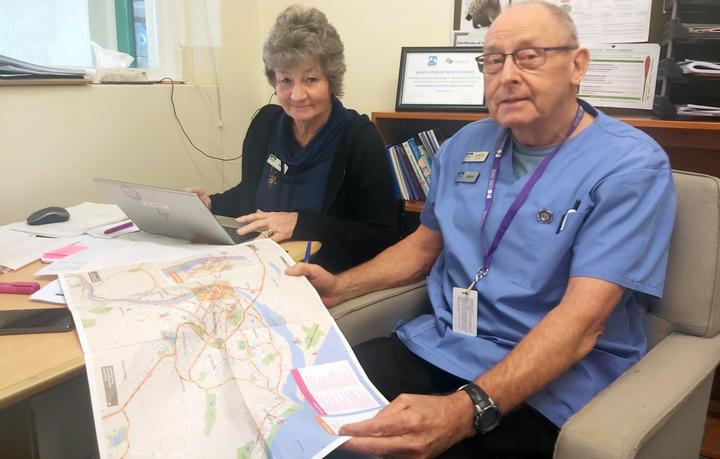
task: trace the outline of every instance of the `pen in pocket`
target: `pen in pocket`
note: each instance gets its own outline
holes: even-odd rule
[[[562,217],[556,231],[556,234],[558,234],[564,230],[568,217],[573,213],[577,212],[581,202],[580,200],[576,200],[572,208],[567,211]]]

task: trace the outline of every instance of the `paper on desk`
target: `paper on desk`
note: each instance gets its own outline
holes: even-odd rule
[[[7,230],[0,228],[0,266],[8,268],[10,270],[16,270],[40,258],[43,253],[44,253],[75,242],[76,238],[48,238],[36,237],[30,234]]]
[[[127,217],[118,206],[111,204],[101,204],[88,202],[84,202],[78,205],[66,208],[70,214],[70,219],[65,222],[31,226],[24,222],[11,223],[3,228],[48,237],[67,237],[78,236],[91,229],[103,225],[107,225],[127,219]]]
[[[57,279],[47,284],[29,297],[31,301],[59,304],[66,304],[65,298],[59,281]]]
[[[121,239],[99,239],[86,236],[82,242],[88,249],[56,261],[37,272],[36,276],[57,275],[64,273],[95,270],[128,265],[149,261],[158,261],[175,259],[193,255],[218,248],[218,246],[191,244],[185,241],[153,235],[141,232],[127,235]]]

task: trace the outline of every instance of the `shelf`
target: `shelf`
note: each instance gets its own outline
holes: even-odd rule
[[[651,137],[668,153],[672,168],[703,173],[720,177],[720,121],[704,120],[661,119],[646,115],[640,116],[613,114],[612,116],[643,131]],[[372,112],[372,119],[386,144],[397,144],[416,136],[421,131],[434,129],[446,138],[450,137],[467,123],[487,118],[488,113],[454,112]],[[422,202],[412,201],[405,204],[406,213],[415,215],[422,210]]]
[[[432,122],[440,120],[449,121],[461,121],[470,122],[480,120],[490,116],[486,113],[464,113],[442,112],[372,112],[372,121],[382,130],[381,124],[386,120],[394,121],[401,120],[428,120]],[[720,132],[720,123],[709,121],[705,122],[699,121],[668,120],[645,116],[614,116],[615,118],[625,122],[634,127],[643,129],[648,128],[694,131],[716,131]]]
[[[686,43],[700,45],[708,45],[717,46],[720,42],[720,33],[715,32],[708,34],[704,34],[693,30],[701,26],[717,29],[720,28],[720,24],[710,24],[706,23],[700,24],[683,22],[684,19],[676,18],[668,21],[663,31],[661,44],[665,44],[670,41],[680,41]]]
[[[415,212],[419,213],[423,210],[424,201],[404,201],[404,210],[407,212]]]
[[[717,6],[717,0],[664,0],[664,4],[663,7],[665,12],[671,12],[674,5],[677,4],[679,8],[688,7],[698,7],[713,6]]]

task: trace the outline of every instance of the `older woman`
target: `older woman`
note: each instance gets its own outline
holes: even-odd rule
[[[242,181],[239,185],[222,193],[209,196],[199,187],[192,188],[215,214],[238,217],[238,222],[245,225],[237,232],[241,235],[255,231],[262,231],[277,242],[291,239],[321,241],[322,247],[312,260],[331,271],[341,271],[371,258],[397,240],[398,206],[393,194],[392,178],[382,141],[368,118],[345,108],[337,98],[342,95],[345,69],[342,40],[323,13],[316,9],[292,6],[279,15],[263,48],[263,58],[267,79],[274,88],[280,105],[268,105],[261,108],[251,123],[243,145]]]

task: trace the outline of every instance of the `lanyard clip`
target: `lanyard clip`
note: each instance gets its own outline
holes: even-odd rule
[[[486,268],[479,269],[470,285],[468,286],[467,290],[470,290],[474,288],[478,281],[482,279],[487,276],[489,269],[489,267],[484,267]]]

